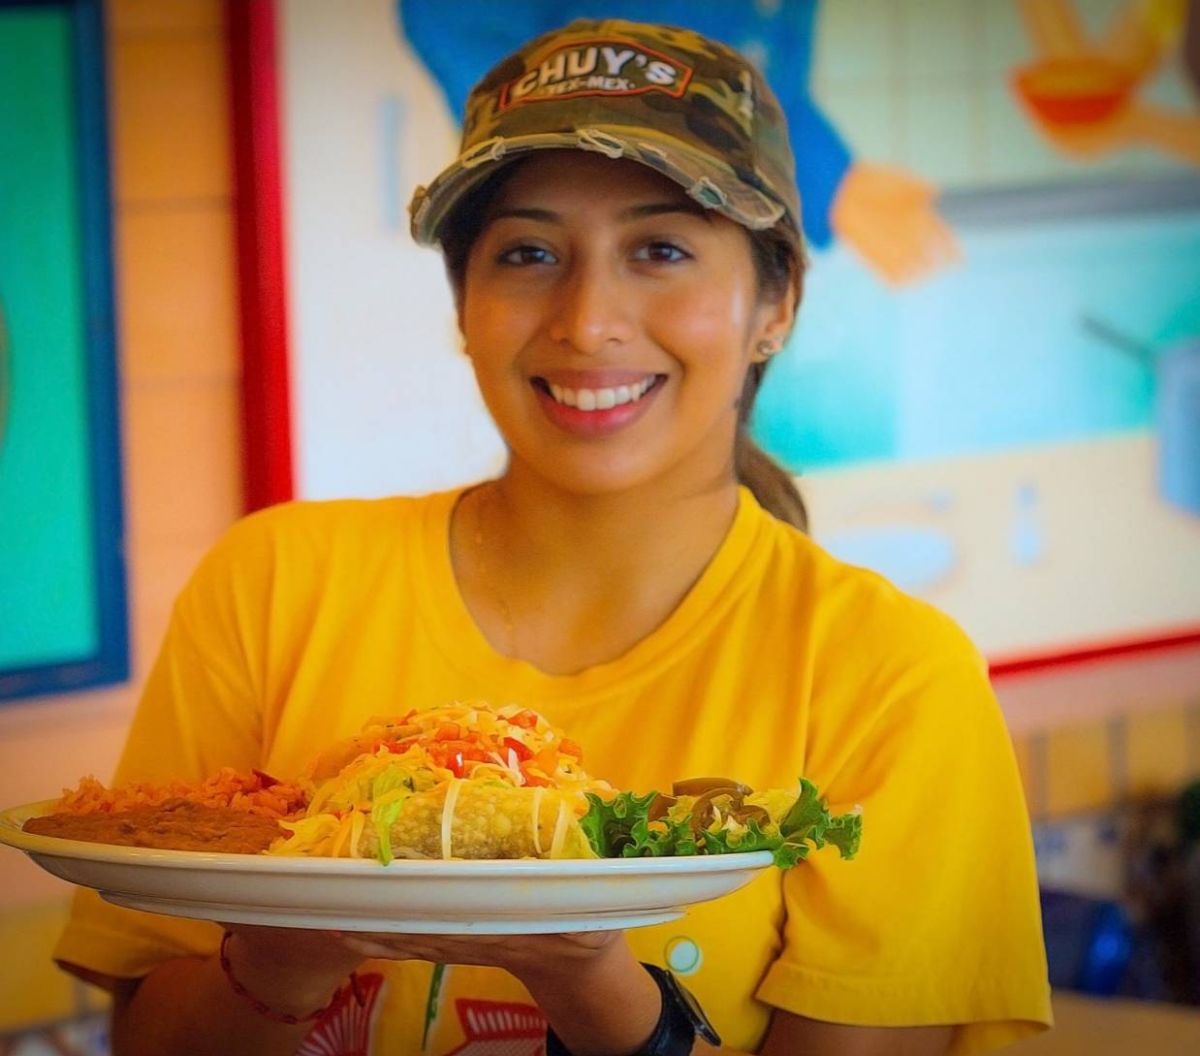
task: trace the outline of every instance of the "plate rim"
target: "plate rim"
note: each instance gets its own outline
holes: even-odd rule
[[[580,877],[629,874],[717,873],[752,869],[773,864],[773,854],[767,850],[698,855],[620,858],[564,859],[395,859],[386,866],[372,858],[326,858],[130,847],[27,833],[21,827],[25,820],[47,813],[59,800],[47,799],[0,810],[0,843],[30,855],[121,865],[169,869],[210,868],[225,872],[323,876],[401,876],[426,879],[472,876]]]

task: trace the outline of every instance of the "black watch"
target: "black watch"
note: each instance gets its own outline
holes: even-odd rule
[[[695,998],[668,970],[643,962],[643,966],[658,985],[662,999],[662,1007],[659,1018],[650,1037],[638,1052],[638,1056],[691,1056],[697,1035],[715,1046],[720,1046],[721,1039]],[[572,1056],[552,1029],[547,1027],[546,1056]]]

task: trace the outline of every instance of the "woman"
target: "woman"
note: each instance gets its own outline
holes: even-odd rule
[[[861,802],[867,819],[862,853],[852,865],[821,855],[661,927],[582,935],[466,937],[340,934],[212,925],[127,913],[84,894],[56,955],[64,965],[115,990],[114,1045],[118,1054],[356,1052],[384,1053],[503,1051],[668,1056],[706,1049],[709,1029],[661,966],[674,967],[733,1053],[911,1053],[980,1052],[1039,1029],[1049,1017],[1030,841],[1013,757],[979,657],[953,623],[869,573],[838,564],[797,530],[804,511],[790,482],[741,433],[763,368],[791,330],[803,261],[791,159],[780,111],[759,75],[733,52],[687,31],[611,21],[573,23],[502,62],[471,95],[461,159],[414,199],[414,236],[444,246],[467,352],[511,458],[498,481],[422,499],[294,504],[245,519],[211,552],[181,596],[130,736],[118,779],[205,774],[224,764],[294,774],[315,751],[378,713],[475,698],[532,705],[586,746],[588,770],[628,789],[664,788],[681,775],[728,773],[759,787],[789,785],[803,772],[841,809]]]

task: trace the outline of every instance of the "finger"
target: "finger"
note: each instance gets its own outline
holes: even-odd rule
[[[434,961],[439,960],[437,953],[428,947],[379,941],[370,939],[346,936],[343,941],[348,949],[366,958],[402,961],[403,960],[425,960]]]

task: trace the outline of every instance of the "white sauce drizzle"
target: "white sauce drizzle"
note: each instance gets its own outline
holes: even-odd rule
[[[456,778],[451,778],[448,784],[443,809],[441,824],[441,851],[443,860],[451,858],[451,846],[453,815],[461,787],[462,781]]]
[[[542,857],[542,847],[540,837],[540,805],[544,797],[545,789],[541,786],[536,786],[532,799],[532,829],[534,850],[537,857]]]
[[[565,801],[560,799],[553,837],[549,854],[550,859],[558,857],[564,844],[569,816]]]

